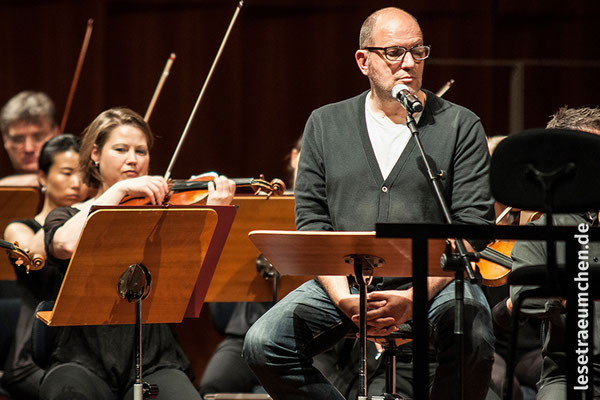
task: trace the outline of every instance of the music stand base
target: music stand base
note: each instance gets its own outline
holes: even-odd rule
[[[143,398],[143,386],[142,384],[136,383],[133,388],[133,396],[134,400],[142,400]]]

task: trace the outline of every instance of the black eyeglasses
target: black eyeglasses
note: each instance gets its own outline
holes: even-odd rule
[[[410,49],[401,46],[379,47],[366,47],[365,49],[369,51],[374,51],[379,50],[383,51],[385,58],[391,62],[396,62],[400,60],[404,57],[407,52],[410,52],[415,61],[421,61],[429,57],[431,46],[425,45],[419,45],[411,47]]]

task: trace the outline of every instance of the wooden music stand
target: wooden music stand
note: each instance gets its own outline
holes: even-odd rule
[[[248,233],[254,230],[295,230],[294,197],[290,195],[267,197],[263,196],[236,196],[231,204],[238,206],[237,213],[221,255],[220,259],[204,302],[265,302],[273,300],[273,278],[267,279],[257,272],[256,262],[259,252],[248,237]],[[313,276],[282,276],[278,282],[277,298],[282,297],[306,281]]]
[[[220,250],[213,242],[213,237],[221,238],[227,235],[236,210],[233,206],[205,206],[201,207],[185,206],[155,207],[151,206],[131,207],[116,207],[101,207],[91,213],[85,224],[64,279],[53,310],[38,313],[37,317],[50,326],[123,324],[135,324],[134,305],[117,296],[117,284],[120,276],[130,264],[145,264],[152,276],[152,289],[144,304],[142,323],[177,323],[182,321],[199,273],[210,281]],[[207,255],[212,256],[209,264]]]
[[[375,238],[375,232],[334,232],[284,231],[254,231],[249,234],[252,241],[281,274],[298,275],[312,274],[319,275],[355,275],[360,288],[360,313],[359,334],[362,359],[359,371],[359,400],[367,400],[366,325],[366,305],[367,285],[366,278],[370,276],[413,277],[413,242],[409,239]],[[428,276],[438,276],[453,277],[454,272],[441,270],[440,259],[446,247],[444,240],[429,240],[428,255],[422,262],[428,266]]]
[[[0,236],[2,238],[4,230],[8,224],[17,219],[22,219],[33,218],[38,210],[41,198],[39,189],[34,187],[0,187]],[[16,278],[12,265],[7,257],[0,257],[0,280],[15,280]]]
[[[128,324],[136,323],[135,335],[136,351],[135,359],[136,379],[133,389],[134,400],[141,400],[148,395],[159,393],[156,385],[142,383],[142,323],[177,323],[182,321],[199,273],[207,280],[201,288],[207,287],[214,271],[219,255],[235,214],[235,207],[229,206],[198,207],[186,206],[152,207],[122,207],[100,207],[92,211],[84,226],[52,311],[37,313],[37,317],[50,326]],[[145,277],[135,284],[124,284],[127,278],[137,273]],[[205,293],[195,293],[200,300],[204,298]],[[142,311],[142,300],[146,306]]]

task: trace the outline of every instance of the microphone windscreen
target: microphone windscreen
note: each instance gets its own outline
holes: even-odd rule
[[[393,97],[398,99],[399,98],[398,95],[404,90],[411,92],[409,87],[407,85],[403,84],[397,84],[399,85],[395,85],[392,90],[392,95]]]

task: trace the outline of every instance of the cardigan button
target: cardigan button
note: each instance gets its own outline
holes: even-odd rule
[[[386,186],[384,186],[381,188],[382,192],[387,193],[388,189],[388,187]]]

